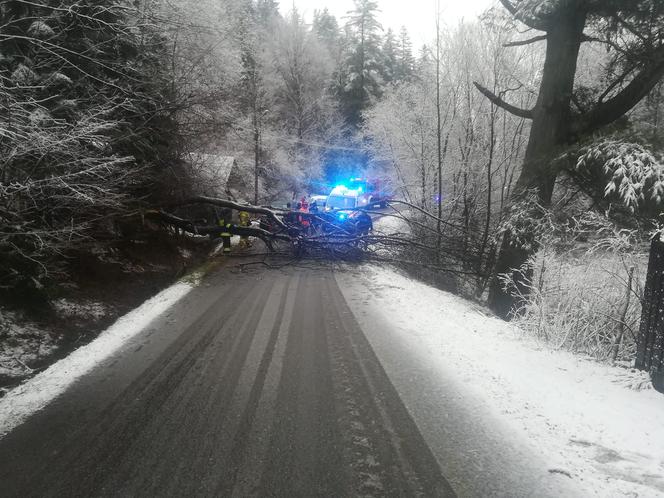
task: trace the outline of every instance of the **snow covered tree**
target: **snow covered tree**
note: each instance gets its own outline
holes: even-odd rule
[[[427,44],[423,44],[419,49],[417,59],[415,63],[416,72],[419,73],[425,70],[428,65],[430,64],[431,60],[431,49]]]
[[[432,60],[418,72],[412,80],[386,89],[382,98],[365,113],[364,131],[372,148],[372,162],[383,168],[394,181],[395,190],[415,204],[436,215],[440,198],[441,218],[453,224],[441,226],[441,252],[432,251],[428,256],[428,263],[443,260],[478,273],[476,281],[466,279],[463,286],[471,293],[481,292],[486,284],[483,276],[493,263],[495,256],[494,236],[501,224],[506,202],[525,148],[526,119],[513,116],[475,92],[471,80],[480,78],[492,87],[516,88],[533,79],[527,46],[508,51],[503,45],[506,40],[501,26],[494,29],[481,25],[463,23],[453,30],[441,30],[440,45],[437,57],[443,70],[436,74],[436,61]],[[436,221],[424,220],[423,224],[429,226],[428,232],[419,236],[435,249],[438,244],[438,227]],[[527,94],[532,90],[528,87],[521,105],[530,104]],[[449,260],[453,248],[456,260],[454,264]],[[437,85],[441,91],[437,100]]]
[[[395,79],[399,81],[406,81],[413,77],[415,62],[412,52],[412,43],[408,32],[404,25],[402,26],[399,33],[399,37],[397,41],[397,50],[395,74]]]
[[[180,129],[188,139],[183,152],[195,151],[211,142],[216,144],[229,129],[229,125],[238,117],[237,104],[231,101],[231,90],[237,87],[242,69],[241,60],[242,35],[247,22],[246,18],[250,10],[243,0],[228,0],[221,2],[214,0],[182,0],[176,3],[166,3],[144,2],[154,6],[156,11],[153,17],[160,21],[160,27],[169,39],[171,54],[169,65],[173,73],[173,87],[179,106],[177,117]]]
[[[277,1],[273,0],[256,0],[255,6],[255,10],[258,22],[264,26],[266,26],[270,24],[280,17],[279,10],[279,5]]]
[[[397,80],[398,63],[397,42],[395,35],[392,29],[388,28],[383,41],[382,50],[383,61],[382,68],[382,78],[385,83],[391,83]]]
[[[490,101],[517,116],[532,120],[531,132],[522,170],[517,182],[516,197],[535,189],[542,205],[549,206],[558,174],[552,160],[571,144],[613,123],[635,107],[655,86],[664,74],[664,0],[501,0],[502,4],[513,17],[531,29],[543,33],[533,37],[513,41],[513,46],[546,41],[546,52],[537,102],[533,108],[524,109],[506,102],[500,95],[478,84],[478,88]],[[583,99],[575,85],[579,52],[583,43],[600,44],[611,55],[607,70],[608,81],[604,88],[591,92],[590,98]],[[514,242],[508,231],[503,240],[496,269],[498,274],[511,273],[518,288],[521,281],[516,272],[528,259],[534,249],[534,244],[521,245]],[[499,278],[495,278],[490,287],[490,306],[500,316],[507,317],[515,304],[514,295],[528,295],[525,286],[512,295],[502,286]]]
[[[271,109],[279,125],[279,133],[288,135],[289,139],[284,146],[288,151],[288,167],[284,172],[284,176],[293,176],[292,184],[295,191],[305,183],[312,183],[320,179],[321,147],[313,144],[323,144],[335,138],[339,125],[339,119],[330,89],[330,82],[334,68],[334,64],[318,35],[308,28],[297,10],[293,10],[276,30],[273,41],[268,49],[268,59],[272,61],[272,67],[275,73],[274,104]]]
[[[154,188],[159,177],[172,163],[177,134],[169,74],[165,62],[168,52],[167,40],[141,20],[140,13],[119,1],[87,1],[61,0],[57,2],[3,2],[0,6],[0,100],[2,107],[2,139],[0,145],[0,221],[4,231],[0,240],[0,287],[39,288],[46,279],[64,273],[66,258],[95,240],[112,238],[113,217],[125,214],[146,199],[154,199],[164,192]]]
[[[347,79],[344,90],[344,106],[346,115],[350,124],[357,125],[361,120],[361,113],[370,103],[372,99],[381,95],[383,82],[381,78],[382,66],[381,41],[380,33],[383,28],[376,18],[379,11],[377,2],[373,0],[355,0],[355,9],[348,12],[346,27],[350,37],[350,49],[346,63]]]
[[[314,14],[312,26],[312,31],[327,48],[333,53],[335,47],[339,44],[340,34],[339,26],[336,18],[326,8],[321,11],[318,10],[314,11]]]
[[[242,69],[238,86],[233,93],[239,100],[241,110],[249,123],[242,123],[241,130],[244,135],[250,135],[253,155],[252,175],[253,179],[253,203],[258,204],[261,197],[260,180],[267,175],[266,160],[266,151],[263,146],[263,134],[268,115],[271,111],[274,83],[270,78],[271,71],[267,48],[281,19],[274,2],[270,0],[259,0],[258,2],[250,1],[246,2],[241,16],[239,37]]]
[[[312,31],[327,50],[327,56],[331,61],[333,65],[333,72],[329,84],[330,89],[338,99],[343,95],[346,82],[345,53],[346,45],[336,18],[329,12],[327,8],[322,11],[315,11],[312,27]]]

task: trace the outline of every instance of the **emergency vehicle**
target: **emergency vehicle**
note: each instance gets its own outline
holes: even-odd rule
[[[326,201],[325,210],[328,211],[350,209],[365,207],[369,204],[369,197],[359,189],[351,189],[344,185],[339,185],[334,187],[328,196]]]
[[[381,189],[380,181],[361,178],[352,178],[343,184],[335,186],[328,196],[325,208],[327,211],[349,209],[353,209],[365,207],[373,207],[377,205],[381,207],[385,207],[390,197]]]

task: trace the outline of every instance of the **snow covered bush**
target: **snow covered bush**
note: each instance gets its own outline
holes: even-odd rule
[[[530,293],[514,317],[514,321],[525,333],[555,346],[591,356],[601,361],[632,362],[635,354],[635,344],[641,312],[642,285],[647,267],[647,246],[640,233],[632,230],[618,229],[606,218],[593,212],[558,226],[555,231],[540,241],[540,248],[521,273],[526,276]]]
[[[51,37],[55,35],[54,30],[41,20],[37,20],[32,23],[28,29],[28,35],[37,38],[46,39]]]
[[[534,189],[525,193],[519,201],[514,203],[509,209],[508,215],[500,225],[495,235],[496,241],[507,232],[511,233],[511,243],[530,251],[536,249],[537,241],[545,239],[555,229],[553,212],[540,204],[537,193]]]
[[[11,7],[0,8],[0,34],[3,38],[0,78],[0,97],[4,114],[0,137],[0,296],[15,300],[20,296],[43,300],[47,284],[66,279],[68,265],[94,244],[103,241],[110,244],[117,235],[114,221],[133,212],[161,194],[155,187],[173,167],[175,129],[170,94],[171,80],[162,61],[172,53],[164,37],[149,25],[135,26],[138,18],[123,1],[93,1],[87,2],[58,1],[58,8],[44,2],[13,2]]]
[[[664,196],[664,164],[658,156],[640,144],[618,139],[609,139],[593,145],[586,149],[577,161],[576,169],[581,170],[601,164],[607,183],[603,194],[608,198],[616,197],[632,212],[648,203],[660,205]]]

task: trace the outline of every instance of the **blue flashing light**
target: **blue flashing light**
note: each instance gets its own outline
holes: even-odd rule
[[[342,221],[346,219],[348,217],[347,213],[339,213],[338,215],[338,219]]]
[[[336,188],[346,189],[346,186],[344,184],[340,184],[335,187]]]

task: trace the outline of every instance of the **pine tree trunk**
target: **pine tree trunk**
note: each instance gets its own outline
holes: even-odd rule
[[[550,164],[558,148],[566,143],[570,136],[571,114],[570,104],[576,71],[578,55],[587,14],[573,7],[561,9],[559,17],[548,31],[546,56],[538,100],[533,112],[533,121],[523,167],[516,186],[515,201],[533,188],[537,193],[540,203],[545,206],[550,205],[557,174]],[[518,308],[519,300],[528,294],[524,279],[528,279],[528,272],[524,274],[515,273],[515,269],[521,268],[537,248],[535,240],[528,250],[516,246],[509,232],[504,235],[489,294],[489,305],[495,313],[503,318],[508,318],[511,310]],[[511,292],[504,289],[497,275],[512,272],[516,286],[516,296]]]

